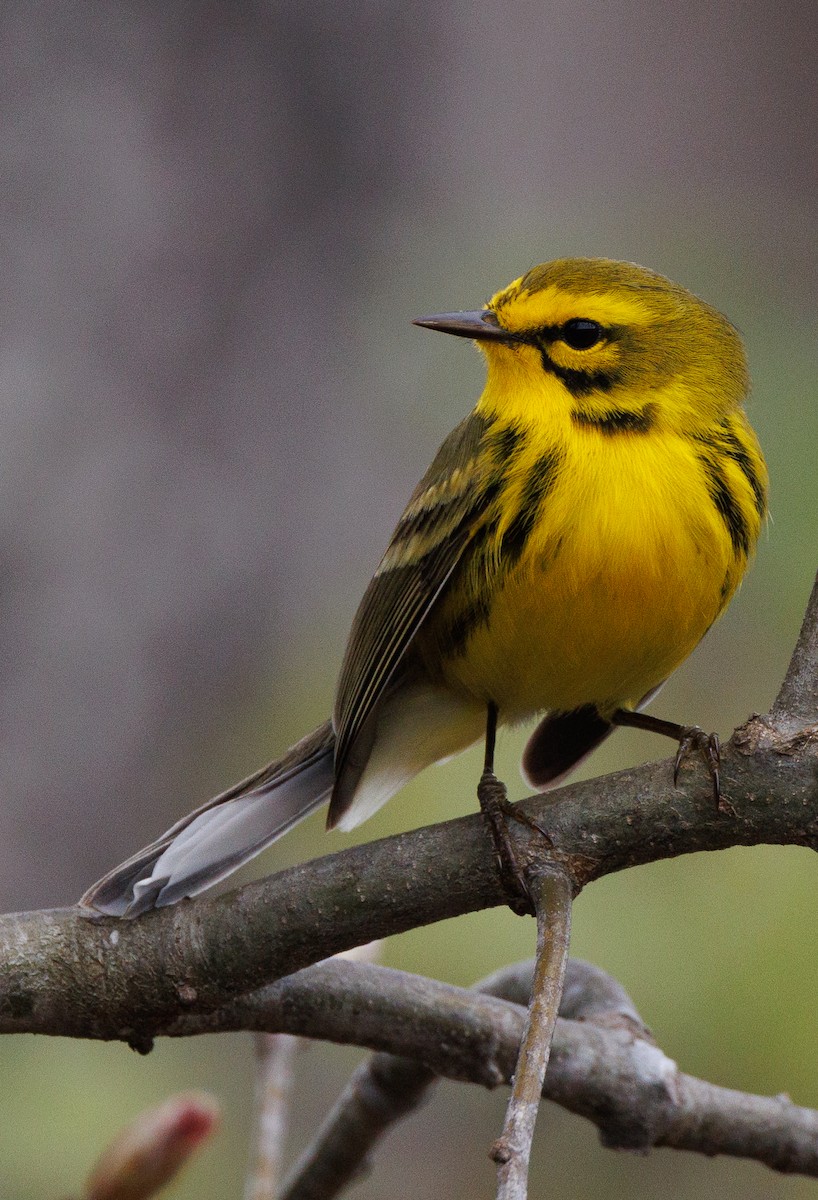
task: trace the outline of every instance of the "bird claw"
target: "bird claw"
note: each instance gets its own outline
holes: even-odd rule
[[[699,726],[687,726],[681,731],[677,753],[675,758],[673,775],[674,785],[677,785],[681,764],[694,752],[698,752],[703,758],[710,774],[714,801],[718,811],[727,815],[736,816],[736,811],[728,799],[722,795],[720,785],[720,767],[721,757],[719,736],[715,733],[707,733]]]
[[[508,801],[505,785],[489,770],[485,770],[478,784],[478,797],[484,817],[488,823],[500,869],[501,878],[509,906],[517,915],[533,915],[534,910],[525,876],[516,856],[508,830],[508,820],[514,820],[536,831],[553,847],[551,840],[542,828],[532,819]]]

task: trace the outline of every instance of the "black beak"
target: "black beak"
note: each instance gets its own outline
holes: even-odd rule
[[[457,336],[477,340],[515,341],[514,335],[500,326],[493,311],[488,309],[477,311],[440,314],[413,319],[413,324]]]

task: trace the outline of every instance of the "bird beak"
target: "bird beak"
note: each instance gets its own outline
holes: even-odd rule
[[[457,336],[478,340],[513,341],[514,336],[500,326],[494,312],[488,309],[477,311],[439,314],[414,319],[412,324]]]

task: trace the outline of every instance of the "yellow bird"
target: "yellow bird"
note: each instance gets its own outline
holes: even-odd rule
[[[639,711],[723,612],[746,571],[766,512],[767,472],[759,446],[743,410],[749,379],[740,337],[725,317],[678,284],[635,264],[595,259],[562,259],[536,267],[495,294],[483,310],[420,318],[415,324],[474,340],[485,356],[488,381],[475,409],[446,439],[413,494],[357,610],[343,662],[332,719],[270,765],[197,810],[88,890],[81,903],[106,913],[129,916],[198,893],[233,871],[329,798],[328,826],[349,830],[368,817],[418,772],[486,737],[490,770],[496,725],[541,717],[524,752],[523,771],[532,788],[550,787],[620,724],[630,724],[672,735],[687,746],[695,733]],[[717,743],[703,739],[709,754],[717,792]]]

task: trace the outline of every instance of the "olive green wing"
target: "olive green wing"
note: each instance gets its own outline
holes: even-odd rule
[[[363,597],[352,626],[337,690],[334,718],[337,740],[335,763],[336,782],[327,822],[332,827],[350,804],[355,785],[366,764],[374,736],[374,715],[414,638],[471,541],[499,485],[492,454],[486,452],[489,421],[473,412],[446,439],[412,497],[394,532],[386,552]]]

